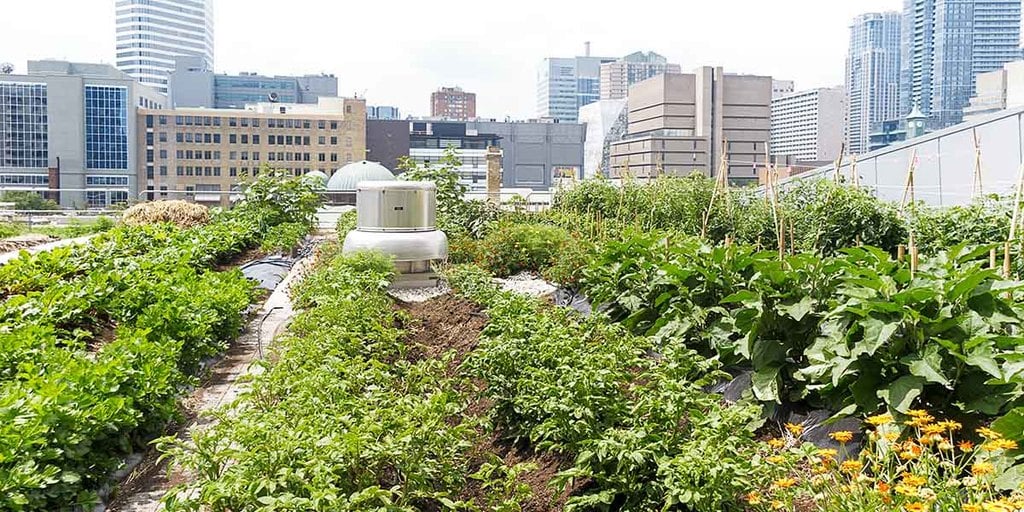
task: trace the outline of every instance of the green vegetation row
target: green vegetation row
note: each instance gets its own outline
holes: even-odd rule
[[[254,184],[236,210],[218,213],[210,224],[184,230],[171,226],[117,227],[97,237],[86,248],[62,249],[20,258],[0,268],[0,323],[0,485],[0,510],[61,510],[96,503],[96,493],[128,454],[145,446],[178,413],[177,398],[194,380],[201,361],[220,352],[242,327],[242,312],[255,297],[253,286],[237,269],[218,273],[213,268],[261,241],[271,227],[296,222],[309,227],[313,211],[288,207],[313,193],[272,177]]]

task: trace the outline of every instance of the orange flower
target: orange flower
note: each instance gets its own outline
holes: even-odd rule
[[[887,494],[890,490],[890,486],[886,483],[882,481],[878,481],[875,486],[877,491],[883,494]]]
[[[922,454],[922,449],[920,445],[915,444],[911,442],[909,442],[905,445],[904,449],[900,454],[900,458],[906,460],[912,460],[917,458]]]
[[[961,451],[965,452],[969,452],[973,451],[974,447],[973,443],[969,441],[961,441],[961,442],[957,444]]]
[[[761,496],[758,492],[754,491],[749,493],[746,497],[746,501],[751,505],[757,505],[761,503]]]
[[[786,430],[795,437],[801,436],[804,431],[804,426],[799,424],[786,423],[785,426]]]
[[[853,437],[853,433],[848,431],[839,431],[828,434],[832,439],[842,444],[845,444],[851,441]]]
[[[990,474],[994,471],[994,465],[988,462],[975,462],[970,469],[973,476],[978,477]]]

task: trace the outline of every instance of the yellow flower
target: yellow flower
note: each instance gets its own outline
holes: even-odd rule
[[[891,414],[883,414],[879,415],[871,416],[866,419],[866,422],[874,426],[879,426],[888,424],[892,422],[893,418]]]
[[[980,435],[985,438],[991,440],[999,439],[1003,436],[1001,434],[989,428],[985,427],[980,427],[975,431]]]
[[[1013,512],[1017,509],[1013,504],[1004,499],[988,501],[982,503],[982,509],[986,512]]]
[[[907,413],[908,416],[915,418],[929,416],[929,415],[928,411],[924,410],[909,410]]]
[[[974,449],[974,445],[972,442],[968,441],[961,441],[961,442],[957,444],[961,451],[966,452],[970,452]]]
[[[783,439],[773,438],[766,441],[769,446],[773,448],[778,449],[784,448],[786,443]]]
[[[915,497],[918,491],[917,487],[904,484],[901,483],[894,486],[894,492],[901,495]]]
[[[946,429],[942,423],[927,425],[922,428],[923,433],[930,436],[945,433]]]
[[[964,504],[962,507],[962,511],[965,512],[982,512],[982,508],[981,505],[973,504]]]
[[[801,436],[804,431],[803,425],[798,424],[786,423],[785,426],[786,430],[795,437]]]
[[[905,422],[905,424],[916,427],[921,428],[930,425],[935,418],[927,414],[915,416],[910,420]]]
[[[843,462],[840,466],[841,471],[848,474],[852,474],[860,472],[863,466],[863,464],[859,461],[853,460],[849,460]]]
[[[780,464],[784,462],[785,462],[785,457],[777,455],[773,456],[771,456],[766,458],[767,462],[771,463],[772,464]]]
[[[994,471],[994,467],[991,463],[982,461],[974,463],[971,467],[971,474],[977,477],[985,475],[990,474]]]
[[[899,437],[899,432],[891,431],[893,432],[886,432],[884,435],[885,439],[890,442],[895,442]]]
[[[939,424],[949,431],[952,432],[960,430],[962,428],[962,424],[958,422],[950,420],[945,420],[939,423]]]
[[[909,486],[915,487],[919,487],[927,483],[927,479],[924,477],[905,472],[901,476],[901,481],[905,484]]]
[[[921,446],[910,442],[908,442],[904,448],[904,449],[899,455],[901,459],[908,460],[912,460],[917,458],[921,455],[922,451]]]
[[[943,441],[938,444],[938,449],[942,451],[950,451],[954,449],[954,447],[950,441],[943,439]]]
[[[754,491],[749,493],[746,497],[746,501],[751,505],[757,505],[761,503],[761,497],[760,493]]]
[[[828,434],[832,439],[842,444],[845,444],[851,441],[853,437],[853,433],[848,431],[839,431]]]
[[[907,512],[924,512],[925,508],[924,504],[917,502],[912,502],[904,505],[904,510]]]
[[[771,506],[773,510],[780,510],[784,508],[785,506],[783,502],[779,500],[773,500]]]
[[[832,459],[837,455],[837,451],[834,449],[817,449],[815,454],[825,459]]]
[[[794,478],[782,478],[777,480],[773,483],[773,487],[783,489],[793,487],[798,481]]]
[[[994,439],[982,444],[979,448],[985,451],[1008,450],[1016,449],[1018,445],[1015,441],[1000,438],[998,439]]]

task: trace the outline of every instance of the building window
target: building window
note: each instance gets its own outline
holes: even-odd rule
[[[162,176],[167,176],[168,174],[168,167],[164,165],[161,165],[159,169],[159,175]]]
[[[237,142],[237,135],[235,134],[229,134],[229,143],[232,144],[236,144]]]
[[[338,143],[338,137],[336,136],[332,136],[330,139],[330,144],[333,145],[337,145]]]
[[[166,143],[168,140],[167,133],[165,132],[160,132],[159,135],[159,141],[162,143]]]
[[[319,120],[318,123],[318,128],[322,130],[326,128],[326,122],[323,120]]]
[[[246,134],[242,134],[240,138],[240,142],[243,144],[248,144],[249,142],[249,136]]]
[[[337,130],[338,128],[338,122],[336,121],[331,121],[330,124],[330,129],[333,130]]]
[[[253,154],[252,160],[257,161],[261,160],[260,159],[260,153],[258,152],[253,152],[252,156]]]
[[[232,177],[236,177],[237,175],[237,167],[230,167],[229,170],[229,176]]]
[[[159,125],[163,126],[167,125],[168,119],[169,118],[165,115],[160,115],[158,121]]]
[[[183,143],[184,141],[184,133],[180,132],[176,133],[176,142],[179,143]]]
[[[302,143],[305,147],[306,146],[310,145],[310,137],[308,136],[303,136],[303,140]]]
[[[256,145],[260,144],[260,135],[258,134],[253,134],[252,137],[252,144]]]
[[[48,167],[48,105],[47,88],[45,84],[0,83],[0,167],[43,168]]]
[[[268,137],[268,144],[271,145],[276,145],[276,138],[272,135]]]
[[[159,155],[160,159],[167,159],[168,155],[168,153],[166,149],[163,149],[159,150]]]
[[[222,140],[221,135],[222,134],[216,133],[214,134],[213,135],[213,143],[216,144],[220,144]],[[214,119],[218,119],[220,118],[216,118]]]
[[[323,145],[327,144],[326,143],[326,137],[324,136],[319,136],[318,139],[318,144]]]
[[[86,169],[111,169],[128,170],[128,111],[127,88],[107,86],[85,86],[85,124],[86,146]]]
[[[331,156],[331,162],[338,162],[338,154],[336,153],[332,153]]]

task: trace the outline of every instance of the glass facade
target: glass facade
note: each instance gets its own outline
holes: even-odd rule
[[[128,170],[129,153],[128,130],[128,92],[125,87],[103,86],[85,86],[86,168],[94,170]]]
[[[48,164],[48,137],[47,88],[45,84],[0,83],[0,167],[15,168],[46,168]]]

